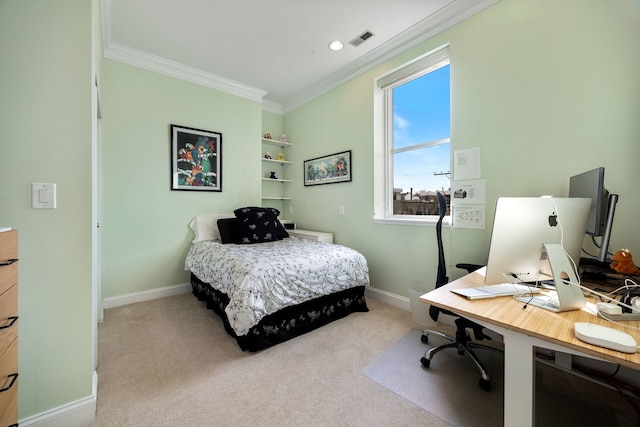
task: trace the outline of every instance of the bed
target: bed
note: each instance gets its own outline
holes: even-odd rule
[[[258,351],[311,331],[352,313],[368,311],[364,293],[369,281],[367,261],[361,253],[344,246],[289,236],[279,222],[275,221],[278,230],[271,229],[269,238],[250,243],[242,240],[247,236],[238,235],[237,227],[244,219],[236,215],[196,217],[190,224],[196,236],[185,259],[185,270],[190,271],[193,294],[221,317],[226,331],[235,339],[242,350]],[[198,220],[210,228],[209,235],[204,235]],[[272,208],[241,208],[254,210]],[[211,226],[211,220],[216,224],[219,228]],[[251,235],[255,239],[255,227]]]

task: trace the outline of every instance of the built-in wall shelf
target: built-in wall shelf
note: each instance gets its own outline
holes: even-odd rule
[[[262,205],[276,208],[283,212],[286,210],[285,204],[292,200],[290,197],[286,197],[290,186],[284,184],[294,182],[291,178],[293,171],[290,169],[293,162],[285,160],[289,154],[286,149],[292,146],[290,143],[272,139],[261,138],[262,154]],[[279,178],[269,178],[273,174]],[[273,184],[267,183],[272,181]]]
[[[262,158],[263,162],[268,162],[280,164],[284,165],[285,164],[291,164],[292,162],[284,160]]]
[[[283,183],[292,182],[292,180],[285,179],[281,179],[277,178],[276,179],[270,178],[262,178],[263,181],[279,182]]]
[[[282,142],[278,140],[277,140],[262,138],[262,142],[267,144],[276,146],[285,147],[289,147],[293,144],[291,144],[287,142]]]

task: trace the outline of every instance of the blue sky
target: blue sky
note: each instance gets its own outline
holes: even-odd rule
[[[450,137],[450,96],[449,92],[450,66],[448,65],[396,88],[393,93],[394,123],[394,148],[400,148]],[[396,154],[394,164],[394,187],[409,191],[411,187],[415,191],[424,190],[447,189],[451,186],[448,176],[434,176],[434,173],[448,172],[450,168],[450,144],[444,144],[432,148]]]

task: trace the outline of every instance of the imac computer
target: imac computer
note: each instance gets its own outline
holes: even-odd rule
[[[593,199],[587,223],[586,233],[594,237],[601,237],[599,252],[597,259],[598,263],[603,263],[607,262],[608,248],[618,196],[617,194],[609,194],[604,185],[604,167],[601,167],[570,177],[570,182],[569,197],[584,197]],[[584,258],[581,262],[585,262]]]
[[[591,205],[591,198],[520,197],[500,197],[497,202],[485,279],[486,284],[510,283],[526,282],[530,283],[553,280],[557,295],[549,298],[528,296],[521,301],[553,311],[565,311],[579,309],[585,306],[586,302],[580,288],[569,283],[579,283],[576,271],[583,243],[587,220]]]

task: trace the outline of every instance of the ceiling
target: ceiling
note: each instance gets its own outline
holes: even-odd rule
[[[260,101],[269,109],[278,112],[286,112],[321,94],[493,4],[499,0],[204,0],[102,0],[103,40],[105,57],[166,74]],[[367,31],[374,34],[357,47],[348,43]],[[335,53],[327,45],[336,39],[344,42],[344,49]]]

